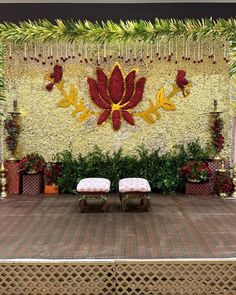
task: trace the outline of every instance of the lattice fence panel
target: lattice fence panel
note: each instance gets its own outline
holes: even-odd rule
[[[236,295],[236,261],[180,261],[176,260],[170,261],[159,261],[120,261],[79,263],[72,262],[58,263],[52,262],[48,263],[42,262],[28,263],[18,262],[0,263],[0,295],[7,295],[108,295],[170,295]]]
[[[144,263],[138,262],[132,263],[127,263],[117,262],[116,271],[116,283],[117,281],[116,289],[118,295],[144,295],[152,295],[236,295],[236,262],[177,262],[148,262]]]
[[[79,295],[98,295],[115,294],[115,264],[99,264],[95,263],[91,264],[57,264],[53,263],[49,264],[42,263],[32,264],[25,264],[21,263],[14,264],[7,263],[9,264],[0,264],[0,294],[3,295]]]

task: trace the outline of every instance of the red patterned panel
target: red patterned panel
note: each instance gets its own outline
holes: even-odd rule
[[[186,183],[186,194],[189,195],[211,195],[211,187],[210,183]]]
[[[6,161],[5,163],[5,167],[7,171],[6,175],[7,177],[7,189],[9,194],[19,194],[20,192],[20,174],[18,170],[18,162],[20,161]]]
[[[43,188],[43,177],[42,173],[37,173],[39,174],[35,174],[23,175],[23,194],[30,195],[36,195],[42,192]]]

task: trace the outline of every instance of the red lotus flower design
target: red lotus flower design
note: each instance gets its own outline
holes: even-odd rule
[[[103,109],[103,111],[100,115],[98,121],[98,125],[104,123],[111,115],[113,128],[116,130],[119,130],[121,123],[121,117],[127,122],[132,125],[136,124],[135,123],[133,116],[130,112],[130,110],[137,106],[141,100],[143,96],[144,88],[146,79],[143,77],[136,82],[136,70],[130,71],[124,79],[120,68],[117,64],[113,70],[109,79],[101,68],[97,68],[96,74],[97,76],[97,81],[91,78],[88,78],[88,81],[91,99],[99,108]]]

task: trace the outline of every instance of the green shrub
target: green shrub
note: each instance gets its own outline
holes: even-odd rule
[[[77,184],[81,179],[88,177],[102,177],[110,179],[112,183],[111,190],[117,192],[119,179],[130,177],[141,177],[145,178],[149,181],[153,191],[156,191],[165,194],[172,194],[178,192],[182,192],[184,188],[184,181],[179,175],[179,170],[181,166],[191,160],[195,160],[206,161],[209,157],[208,150],[201,147],[197,142],[193,142],[184,147],[184,145],[178,145],[172,151],[160,156],[159,150],[148,151],[144,146],[139,146],[137,149],[137,155],[124,155],[120,149],[112,154],[108,153],[103,153],[99,148],[95,147],[94,151],[84,156],[79,154],[77,158],[73,157],[71,151],[65,151],[57,155],[57,160],[61,162],[62,168],[62,175],[59,182],[62,192],[74,192]]]
[[[75,190],[77,182],[78,169],[82,166],[78,165],[82,163],[80,163],[74,159],[73,160],[72,152],[70,151],[65,151],[57,154],[57,161],[61,163],[61,174],[62,174],[59,180],[58,179],[58,184],[60,187],[62,192],[67,192],[71,193]]]

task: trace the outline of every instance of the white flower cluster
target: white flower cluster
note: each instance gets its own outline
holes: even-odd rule
[[[113,131],[110,119],[103,125],[97,126],[97,116],[92,116],[84,123],[79,123],[70,115],[74,108],[57,108],[57,103],[60,99],[60,93],[55,87],[51,93],[46,90],[45,74],[52,71],[52,66],[43,66],[31,61],[23,62],[20,58],[7,62],[6,68],[6,79],[8,83],[7,96],[8,110],[11,110],[13,98],[17,98],[21,113],[21,120],[22,128],[19,141],[18,156],[21,157],[27,153],[36,151],[42,154],[46,160],[51,160],[53,155],[66,149],[72,148],[75,155],[79,153],[86,154],[97,146],[104,151],[114,151],[122,147],[125,153],[132,154],[139,145],[143,144],[150,149],[159,149],[163,154],[178,144],[186,143],[198,140],[200,144],[205,145],[210,140],[209,121],[209,112],[213,110],[213,100],[217,99],[219,111],[223,111],[225,147],[221,155],[231,159],[232,135],[232,118],[230,112],[230,83],[227,64],[222,60],[213,65],[210,60],[200,64],[182,61],[177,64],[173,62],[155,60],[152,64],[129,64],[121,62],[122,71],[125,75],[134,68],[139,68],[138,77],[145,76],[147,80],[142,101],[134,110],[143,112],[149,105],[149,100],[154,100],[158,90],[163,87],[167,96],[169,94],[175,81],[178,69],[184,69],[187,73],[186,78],[192,82],[191,94],[186,98],[179,92],[172,100],[176,106],[176,111],[160,110],[161,116],[154,124],[149,124],[139,117],[135,117],[135,126],[131,126],[123,120],[119,131]],[[76,60],[63,66],[66,89],[72,83],[77,87],[79,98],[83,100],[86,106],[92,110],[100,111],[92,102],[88,91],[87,76],[95,78],[96,64],[80,64]],[[101,65],[109,76],[116,60],[112,59]]]

